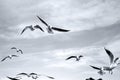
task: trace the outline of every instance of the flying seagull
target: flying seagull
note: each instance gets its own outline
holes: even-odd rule
[[[15,48],[17,47],[13,47],[10,49],[15,49],[16,51],[21,53],[22,55],[23,53],[24,52],[20,49]]]
[[[23,31],[27,31],[25,30],[30,29],[32,31],[36,30],[34,29],[39,29],[43,32],[45,31],[38,25],[34,25],[36,26],[29,25],[31,26],[27,26],[22,30],[21,35],[25,32]]]
[[[105,70],[108,71],[110,71],[108,72],[112,74],[114,72],[112,70],[118,66],[118,64],[120,64],[119,60],[120,61],[119,57],[118,57],[114,59],[114,56],[111,51],[105,48],[104,48],[106,52],[110,59],[110,66],[109,67],[105,67]]]
[[[11,59],[14,57],[19,57],[16,55],[11,55],[7,56],[0,61],[2,62],[8,58]]]
[[[12,80],[20,80],[22,78],[18,79],[17,79],[17,77],[15,78],[9,77],[7,76],[8,79]]]
[[[81,57],[84,57],[81,55],[79,56],[71,56],[66,59],[67,60],[74,58],[77,60],[75,61],[79,61]]]
[[[104,69],[104,67],[101,67],[101,68],[90,65],[90,67],[94,68],[92,69],[100,70],[97,72],[101,75],[104,75],[105,74]]]
[[[70,30],[63,29],[54,27],[52,27],[41,18],[38,16],[37,17],[41,22],[47,26],[47,30],[49,34],[50,33],[53,34],[53,30],[61,32],[69,32]]]

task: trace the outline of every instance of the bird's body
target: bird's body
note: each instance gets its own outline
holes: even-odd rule
[[[16,51],[21,53],[22,55],[23,53],[24,52],[20,49],[15,48],[17,47],[13,47],[10,49],[15,49]]]
[[[19,57],[16,55],[11,55],[7,56],[0,61],[2,62],[9,58],[10,59],[12,59],[14,57]]]
[[[53,30],[61,32],[67,32],[71,30],[68,30],[55,27],[52,27],[46,22],[41,18],[38,16],[37,17],[41,22],[47,26],[47,28],[46,28],[48,32],[49,33],[53,34]]]
[[[77,60],[75,61],[79,61],[81,57],[84,57],[81,55],[79,56],[71,56],[66,59],[67,60],[74,58]]]
[[[113,69],[114,69],[118,66],[119,62],[119,57],[118,57],[114,59],[114,56],[111,51],[105,48],[104,48],[106,52],[110,59],[110,66],[104,67],[107,72],[108,70],[111,75],[113,73]]]

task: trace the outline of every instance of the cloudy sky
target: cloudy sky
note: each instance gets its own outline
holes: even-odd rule
[[[0,0],[0,50],[0,59],[3,59],[6,55],[16,54],[20,56],[9,61],[9,59],[5,61],[0,63],[0,80],[8,80],[5,76],[10,76],[14,77],[17,74],[21,72],[25,72],[29,73],[34,72],[41,74],[44,74],[52,76],[56,78],[55,80],[84,80],[87,78],[92,77],[96,79],[101,78],[104,80],[118,80],[120,73],[120,67],[118,66],[114,71],[113,76],[107,73],[101,77],[96,70],[92,69],[89,65],[93,65],[99,67],[109,65],[109,58],[105,52],[104,47],[110,50],[116,57],[120,57],[120,0],[13,0]],[[36,15],[38,15],[52,26],[54,26],[71,30],[70,32],[64,33],[54,32],[54,34],[48,34],[47,32],[43,33],[38,30],[32,31],[28,30],[21,35],[20,34],[22,30],[25,26],[34,25],[39,24],[45,31],[46,27],[37,19]],[[64,60],[71,55],[81,55],[85,56],[78,62],[75,62],[74,59],[68,61]],[[14,46],[23,50],[24,54],[22,56],[9,48],[14,47]],[[37,80],[51,80],[45,77],[41,77]],[[25,76],[22,80],[26,80]],[[27,79],[28,80],[32,80],[31,78]]]

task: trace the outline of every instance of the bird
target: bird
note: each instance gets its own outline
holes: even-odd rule
[[[120,64],[119,60],[120,62],[120,58],[118,57],[114,58],[114,56],[112,52],[104,47],[104,49],[109,57],[110,61],[110,65],[106,67],[104,67],[104,68],[107,72],[108,70],[111,75],[113,73],[113,69],[114,69]]]
[[[18,57],[18,55],[11,55],[7,56],[1,60],[1,62],[5,61],[7,58],[12,59],[14,57]]]
[[[41,76],[36,73],[30,73],[29,76],[33,78],[34,79],[40,78],[37,76]]]
[[[84,57],[81,55],[77,56],[71,56],[66,59],[67,60],[72,59],[70,58],[75,58],[77,62],[78,61],[79,61],[81,57]]]
[[[14,78],[7,76],[8,79],[13,80],[20,80],[22,78],[18,79],[16,78],[18,77]]]
[[[53,30],[61,32],[69,32],[70,30],[63,29],[55,27],[52,27],[46,22],[41,18],[38,16],[37,17],[41,22],[47,26],[47,28],[46,28],[48,32],[49,33],[53,34]]]
[[[16,51],[21,53],[22,55],[23,53],[24,52],[20,49],[15,48],[17,47],[13,47],[10,49],[15,49]]]
[[[23,34],[25,30],[30,29],[32,31],[36,30],[34,29],[39,29],[43,32],[45,31],[38,25],[32,26],[34,25],[30,25],[28,26],[27,26],[22,30],[21,35]]]
[[[92,69],[100,70],[97,72],[101,75],[104,75],[105,74],[104,67],[101,67],[101,68],[90,65],[90,67],[94,68]]]

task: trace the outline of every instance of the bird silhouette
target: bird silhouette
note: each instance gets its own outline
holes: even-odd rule
[[[8,79],[13,80],[20,80],[21,78],[20,79],[9,77],[7,76]]]
[[[97,67],[90,65],[90,67],[94,68],[92,69],[100,70],[97,72],[101,75],[104,75],[105,74],[104,69],[104,67],[99,68],[101,67]]]
[[[14,57],[19,57],[16,55],[11,55],[7,56],[0,61],[2,62],[9,58],[10,59],[12,59]]]
[[[104,67],[104,70],[109,71],[110,75],[111,74],[113,73],[113,69],[115,69],[118,65],[119,63],[120,65],[119,59],[120,61],[119,57],[118,57],[114,59],[114,56],[111,51],[105,48],[104,48],[106,52],[109,57],[110,61],[110,66]]]
[[[77,60],[75,61],[79,61],[81,57],[84,57],[81,55],[79,56],[71,56],[66,59],[67,60],[74,58]]]
[[[28,29],[31,29],[29,30],[34,31],[35,29],[39,29],[43,32],[45,31],[38,25],[34,25],[36,26],[29,25],[31,26],[27,26],[22,30],[21,35]]]
[[[13,47],[10,49],[15,49],[16,51],[21,53],[22,55],[23,53],[24,52],[20,49],[15,48],[17,47]]]
[[[54,27],[52,27],[46,22],[41,18],[38,16],[37,17],[41,22],[47,26],[47,28],[46,28],[48,32],[49,33],[53,34],[53,30],[61,32],[69,32],[70,30],[63,29]]]

